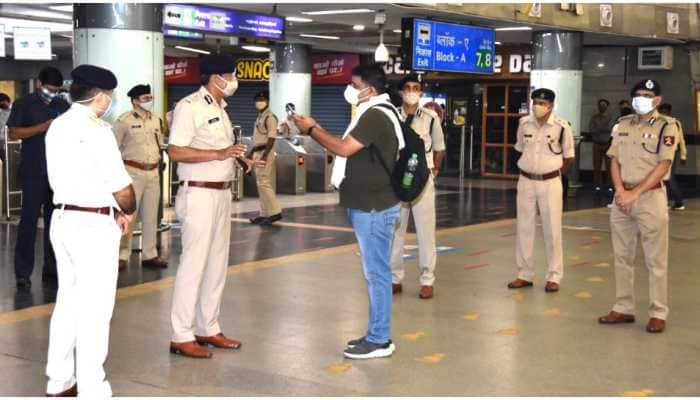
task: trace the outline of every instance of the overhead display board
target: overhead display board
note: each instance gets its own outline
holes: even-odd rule
[[[167,27],[237,36],[272,39],[284,39],[285,19],[268,15],[225,9],[183,4],[165,4],[163,8],[163,24]]]
[[[18,60],[52,60],[51,43],[51,32],[49,28],[41,28],[15,27],[13,32],[14,58]]]
[[[414,18],[403,18],[402,23],[402,46],[407,59],[407,65],[413,70],[454,72],[484,74],[492,74],[494,70],[495,48],[495,33],[492,29]]]

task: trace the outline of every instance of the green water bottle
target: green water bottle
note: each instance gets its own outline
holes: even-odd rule
[[[407,164],[407,168],[402,178],[401,182],[403,187],[410,188],[413,180],[418,163],[418,157],[416,153],[412,153],[411,157]]]

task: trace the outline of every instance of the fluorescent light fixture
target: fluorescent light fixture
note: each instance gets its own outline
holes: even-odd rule
[[[605,64],[601,62],[602,63],[598,63],[597,66],[599,68],[604,68],[605,66]]]
[[[15,18],[0,17],[0,25],[4,25],[5,29],[5,32],[13,32],[15,27],[40,28],[47,28],[51,30],[51,32],[73,32],[73,25],[70,23],[62,23],[43,21],[38,21],[25,19]]]
[[[364,31],[365,27],[364,25],[354,25],[353,28],[354,31]]]
[[[65,4],[67,5],[53,5],[49,6],[49,9],[57,11],[66,12],[73,12],[73,5],[69,4]]]
[[[385,43],[380,43],[375,51],[375,62],[388,62],[389,60],[389,53],[387,47],[383,44]]]
[[[181,46],[177,45],[179,46],[174,46],[174,48],[186,51],[202,54],[211,54],[211,52],[204,50],[193,48],[188,47],[184,46]]]
[[[302,12],[302,14],[309,15],[326,15],[349,14],[370,13],[374,12],[374,10],[363,8],[358,9],[346,9],[328,10],[314,11]]]
[[[325,39],[332,40],[338,40],[341,38],[337,36],[334,36],[318,35],[312,34],[301,34],[298,36],[302,37],[311,38]]]
[[[532,29],[531,27],[523,26],[521,27],[511,27],[495,28],[495,31],[531,31]]]
[[[498,45],[502,45],[502,42],[498,41],[497,41],[493,44]]]
[[[241,46],[241,48],[242,48],[249,51],[262,53],[265,52],[269,52],[270,50],[269,48],[261,46],[247,45]]]
[[[293,17],[285,17],[286,20],[291,22],[295,22],[304,23],[313,22],[313,20],[308,18],[299,17],[295,17],[291,16]]]
[[[402,33],[402,30],[400,29],[395,29],[391,32],[396,33]]]
[[[33,9],[23,8],[18,8],[13,14],[36,18],[45,18],[65,20],[71,20],[73,19],[72,15],[68,15],[64,13],[51,11]]]

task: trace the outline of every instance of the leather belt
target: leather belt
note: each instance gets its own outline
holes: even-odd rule
[[[56,208],[72,211],[77,211],[94,213],[104,215],[110,215],[111,212],[114,216],[120,211],[115,208],[107,206],[108,207],[83,207],[74,205],[66,204],[57,204]]]
[[[230,189],[232,185],[230,181],[222,182],[218,182],[196,181],[181,181],[180,186],[196,187],[201,188],[216,189],[221,190]]]
[[[124,164],[128,166],[143,170],[149,171],[154,169],[158,167],[158,163],[150,164],[143,163],[135,161],[129,160],[123,160]]]
[[[626,189],[624,190],[633,190],[633,189],[640,184],[623,183],[623,187]],[[661,189],[662,187],[662,183],[659,181],[658,183],[649,189],[650,190]]]
[[[529,179],[533,180],[542,181],[551,179],[560,176],[560,171],[558,170],[543,174],[532,174],[522,170],[520,170],[520,174],[524,176]]]

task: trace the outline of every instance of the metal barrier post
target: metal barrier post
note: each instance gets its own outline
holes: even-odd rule
[[[473,163],[474,143],[474,126],[470,124],[470,142],[469,163],[469,169],[470,175],[473,171]]]
[[[465,153],[465,136],[466,134],[465,129],[465,125],[461,125],[460,152],[460,160],[459,175],[460,181],[464,179],[464,175]],[[471,158],[470,161],[471,163]]]

